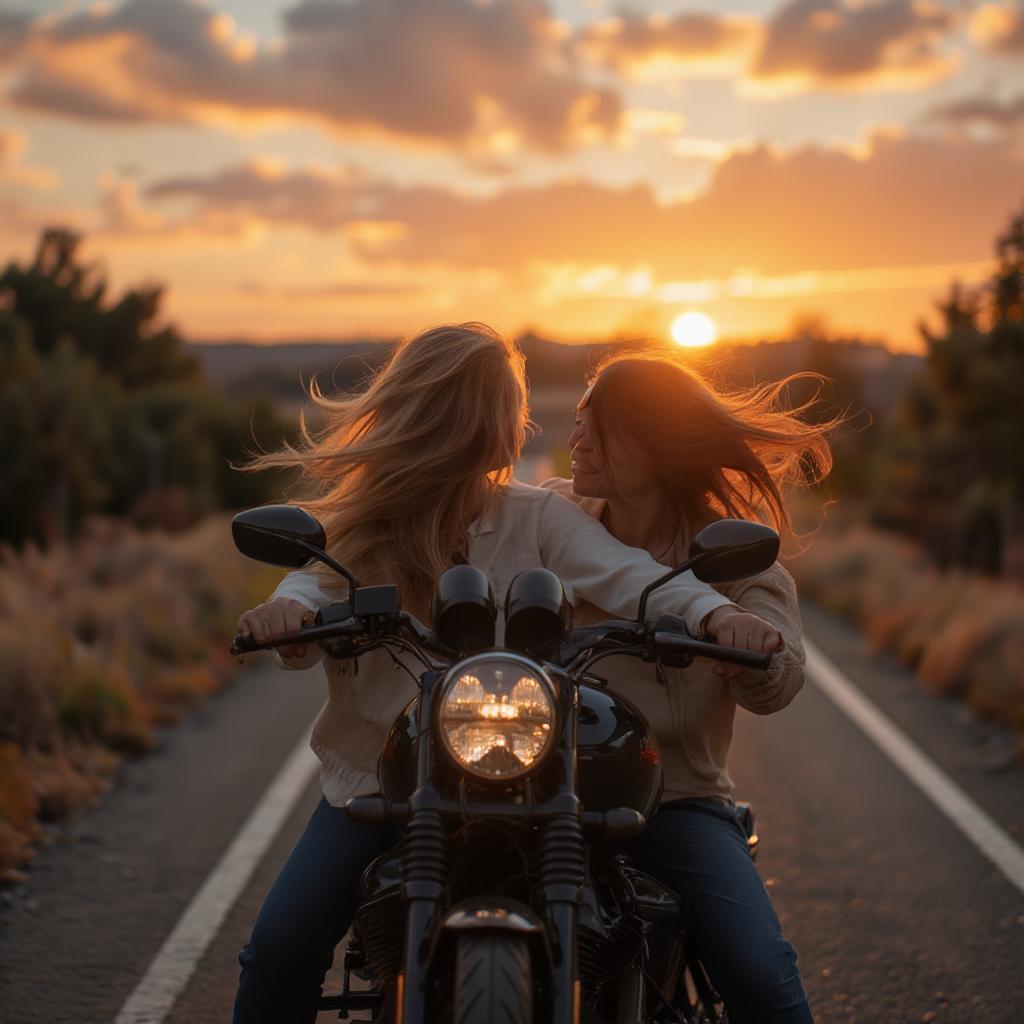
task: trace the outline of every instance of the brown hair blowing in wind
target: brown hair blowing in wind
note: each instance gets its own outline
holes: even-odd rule
[[[685,544],[702,525],[722,516],[759,520],[773,526],[784,538],[793,532],[783,498],[785,488],[803,487],[823,479],[832,469],[832,457],[828,434],[845,421],[843,415],[812,423],[800,418],[816,404],[817,396],[797,407],[785,407],[785,392],[790,385],[803,380],[826,381],[821,375],[801,371],[782,380],[733,392],[719,391],[704,375],[665,352],[657,350],[617,352],[600,362],[591,378],[592,387],[586,398],[599,439],[604,440],[611,431],[624,446],[632,445],[654,465],[659,485],[674,505]]]

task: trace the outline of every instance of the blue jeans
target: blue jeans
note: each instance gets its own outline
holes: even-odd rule
[[[701,958],[729,1011],[731,1024],[807,1024],[812,1018],[796,967],[796,953],[784,937],[767,892],[747,850],[746,837],[733,809],[716,800],[687,800],[665,805],[651,819],[644,833],[631,842],[645,868],[685,896],[690,908],[692,934]],[[367,864],[398,842],[394,826],[360,824],[322,799],[264,902],[247,945],[238,956],[242,968],[234,1010],[233,1024],[314,1024],[323,981],[333,961],[334,950],[350,926],[355,913],[359,879]]]
[[[241,973],[234,1007],[233,1024],[314,1024],[324,978],[333,963],[334,952],[354,918],[361,874],[369,863],[397,843],[399,835],[393,825],[371,825],[353,821],[344,809],[332,807],[322,797],[306,828],[275,881],[256,919],[248,945],[239,954]]]
[[[698,955],[727,1008],[731,1024],[814,1024],[797,968],[795,950],[784,937],[771,900],[749,852],[745,832],[733,807],[716,799],[689,799],[666,803],[652,816],[644,832],[630,842],[640,865],[685,897],[689,910],[689,929]]]

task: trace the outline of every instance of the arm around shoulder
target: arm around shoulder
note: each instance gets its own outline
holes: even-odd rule
[[[615,539],[602,525],[564,497],[550,491],[545,493],[541,514],[539,545],[545,566],[558,574],[565,584],[569,600],[576,604],[576,595],[611,614],[631,618],[636,616],[640,594],[646,586],[666,573],[668,568],[658,563],[645,551],[627,546]],[[732,602],[687,571],[652,594],[648,607],[648,619],[660,612],[670,611],[682,615],[692,633],[697,634],[705,617],[716,608]]]

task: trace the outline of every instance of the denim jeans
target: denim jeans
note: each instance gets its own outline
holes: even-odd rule
[[[767,892],[747,849],[745,834],[733,809],[720,801],[692,799],[663,805],[632,844],[643,867],[683,894],[689,903],[691,932],[701,959],[729,1010],[731,1024],[808,1024],[812,1019],[796,966],[796,953],[784,937]],[[321,799],[306,829],[274,883],[258,915],[248,944],[238,956],[242,968],[234,1009],[233,1024],[314,1024],[325,975],[333,961],[334,950],[353,921],[360,877],[367,864],[398,842],[398,832],[392,825],[363,825]]]
[[[353,821],[344,809],[332,807],[322,797],[306,828],[275,881],[256,919],[248,945],[239,954],[241,973],[234,1007],[233,1024],[314,1024],[324,978],[333,963],[334,951],[353,921],[361,875],[367,864],[398,842],[398,831],[391,825],[371,825]]]
[[[689,930],[697,953],[728,1010],[730,1024],[807,1024],[813,1020],[796,965],[796,952],[783,935],[775,910],[747,846],[746,835],[734,808],[721,800],[697,798],[667,802],[651,817],[644,832],[630,842],[640,865],[685,897],[689,911]]]

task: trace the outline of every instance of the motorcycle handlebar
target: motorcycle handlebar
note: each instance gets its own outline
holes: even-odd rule
[[[230,643],[229,651],[233,655],[272,649],[293,644],[301,644],[345,636],[359,637],[366,635],[367,625],[358,618],[354,616],[342,622],[334,622],[307,627],[292,633],[278,636],[266,641],[258,642],[249,634],[237,634]],[[415,641],[433,653],[448,656],[454,655],[429,629],[408,613],[402,613],[399,617],[402,626]]]
[[[768,669],[773,654],[731,647],[715,643],[697,640],[668,631],[655,630],[653,640],[656,653],[711,657],[715,660],[733,663],[744,667],[761,670]]]
[[[728,662],[758,670],[768,669],[773,655],[699,640],[670,630],[654,630],[652,645],[655,653],[710,657],[715,660]],[[345,622],[311,626],[290,634],[279,636],[267,641],[257,642],[251,635],[239,634],[234,637],[229,648],[231,654],[235,655],[302,643],[308,643],[340,636],[363,634],[365,626],[353,617]],[[410,616],[403,614],[402,619],[419,641],[437,653],[451,654],[442,645],[434,643],[431,631]]]
[[[308,627],[293,633],[278,636],[266,641],[258,642],[249,634],[237,634],[230,643],[229,652],[233,655],[277,648],[294,644],[307,643],[339,636],[348,633],[362,632],[364,626],[353,619],[345,623],[333,623]]]

